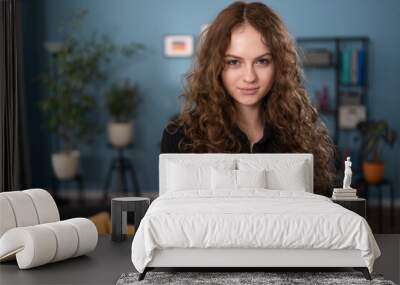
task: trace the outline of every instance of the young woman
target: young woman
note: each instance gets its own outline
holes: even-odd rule
[[[216,18],[203,33],[192,70],[187,74],[185,88],[182,95],[183,101],[182,111],[177,118],[169,123],[164,131],[161,144],[161,153],[238,153],[242,152],[261,153],[284,153],[293,152],[314,154],[314,185],[316,193],[326,194],[333,181],[333,147],[326,128],[321,121],[316,110],[311,104],[303,84],[303,75],[295,45],[283,22],[275,12],[262,3],[251,3],[235,2],[220,12]]]

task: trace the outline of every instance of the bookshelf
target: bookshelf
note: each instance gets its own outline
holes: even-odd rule
[[[314,80],[313,76],[316,72],[320,74],[325,74],[324,81],[330,81],[331,82],[322,82],[332,87],[328,94],[331,103],[329,108],[324,110],[318,107],[320,115],[330,121],[333,125],[331,134],[332,139],[339,151],[339,145],[341,134],[348,132],[350,133],[356,130],[355,124],[362,116],[364,121],[368,116],[367,104],[368,86],[368,52],[369,38],[362,36],[347,36],[343,37],[300,37],[296,39],[299,48],[299,52],[305,72],[307,81]],[[341,169],[341,155],[339,155],[337,163],[337,169]],[[313,53],[319,55],[319,61],[312,57]],[[352,112],[354,117],[346,117],[345,114]],[[315,100],[312,90],[308,90],[311,97]]]

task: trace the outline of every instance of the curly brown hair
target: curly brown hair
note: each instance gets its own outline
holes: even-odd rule
[[[288,152],[309,153],[314,155],[314,193],[326,194],[334,179],[333,165],[334,149],[326,128],[320,119],[318,113],[311,103],[304,87],[304,76],[295,43],[281,19],[272,9],[261,3],[253,3],[235,2],[220,12],[212,23],[203,31],[192,68],[186,75],[186,82],[182,96],[183,101],[181,113],[175,121],[167,129],[173,125],[175,130],[177,125],[183,131],[184,137],[179,143],[179,147],[182,151],[200,153],[233,153],[240,152],[242,146],[233,133],[235,108],[232,97],[227,92],[222,82],[221,75],[224,68],[224,59],[226,50],[229,46],[232,30],[239,25],[249,24],[261,34],[271,50],[275,68],[275,81],[269,93],[263,98],[262,109],[266,122],[270,126],[274,136],[274,140],[285,147]]]

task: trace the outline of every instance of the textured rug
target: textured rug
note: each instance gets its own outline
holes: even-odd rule
[[[366,280],[361,272],[157,272],[151,271],[146,274],[145,280],[138,281],[139,273],[123,273],[116,283],[117,285],[150,284],[155,284],[159,285],[168,284],[176,285],[193,284],[211,284],[215,285],[219,284],[228,285],[239,284],[243,285],[250,284],[280,284],[284,285],[299,284],[325,284],[329,285],[362,284],[385,284],[396,285],[392,281],[384,280],[382,276],[372,274],[373,281]]]

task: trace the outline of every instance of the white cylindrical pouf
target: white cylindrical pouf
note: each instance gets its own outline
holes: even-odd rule
[[[28,194],[31,198],[34,203],[39,220],[39,224],[55,222],[60,220],[60,218],[57,206],[53,198],[50,193],[42,189],[28,189],[21,192]]]
[[[27,269],[45,264],[51,262],[55,255],[56,254],[57,246],[56,236],[52,230],[41,225],[34,226],[13,228],[5,233],[0,240],[0,257],[2,257],[8,253],[16,253],[17,262],[20,269]]]
[[[98,234],[97,229],[93,222],[87,219],[83,218],[72,218],[74,219],[64,220],[74,226],[77,231],[79,240],[78,243],[78,248],[74,256],[75,257],[85,254],[95,249],[97,245],[98,238]]]
[[[37,212],[32,200],[29,195],[20,191],[13,191],[9,192],[4,192],[0,194],[9,201],[14,213],[17,227],[31,226],[39,223],[38,216]]]
[[[50,262],[55,262],[73,257],[78,247],[78,234],[74,228],[71,224],[64,221],[60,221],[62,222],[57,222],[45,224],[41,226],[46,227],[52,230],[56,236],[57,242],[57,251],[54,257]]]
[[[2,196],[2,193],[0,193],[0,238],[4,233],[10,229],[14,228],[17,226],[13,210],[8,199]]]

